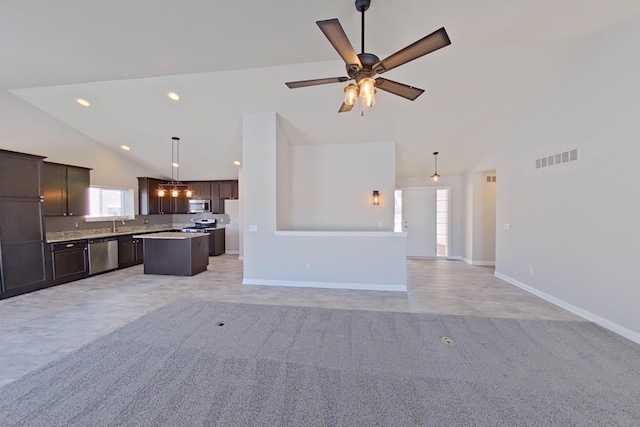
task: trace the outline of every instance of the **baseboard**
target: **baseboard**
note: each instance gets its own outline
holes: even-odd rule
[[[495,261],[475,261],[462,257],[460,257],[461,260],[470,265],[477,266],[494,266],[495,268]]]
[[[327,282],[296,281],[282,280],[252,279],[243,279],[242,284],[247,285],[283,286],[284,287],[304,287],[319,288],[338,289],[361,290],[386,291],[403,292],[407,292],[406,285],[379,284],[357,283]]]
[[[577,315],[585,319],[593,322],[603,327],[636,343],[640,344],[640,333],[634,331],[593,313],[539,290],[498,272],[494,272],[494,276],[520,288],[545,300],[553,304]]]
[[[235,251],[227,250],[229,251],[225,251],[225,254],[235,255],[239,255],[239,251]]]
[[[495,267],[495,261],[472,261],[472,265],[477,266],[491,266]]]

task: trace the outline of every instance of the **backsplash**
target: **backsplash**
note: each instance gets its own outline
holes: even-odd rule
[[[193,220],[201,218],[215,218],[220,225],[225,225],[229,223],[229,216],[226,214],[203,214],[151,215],[139,215],[132,219],[126,219],[124,226],[120,220],[116,221],[116,226],[118,231],[130,231],[134,232],[146,230],[174,228],[180,228],[193,225]],[[52,233],[63,233],[71,232],[75,234],[84,234],[81,232],[107,232],[113,230],[113,221],[104,221],[86,222],[83,217],[65,217],[45,217],[45,227],[47,234]]]

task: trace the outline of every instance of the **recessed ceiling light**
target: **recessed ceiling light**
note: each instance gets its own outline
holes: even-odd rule
[[[239,160],[238,162],[237,160],[233,162],[235,164],[233,165],[239,166],[241,164]]]
[[[86,107],[90,106],[90,103],[86,100],[81,98],[77,98],[76,101],[81,105]]]
[[[178,101],[180,99],[179,95],[174,92],[169,92],[171,93],[168,93],[169,98],[175,101]]]
[[[126,145],[121,145],[121,148],[126,151],[129,151],[130,149],[130,147]]]

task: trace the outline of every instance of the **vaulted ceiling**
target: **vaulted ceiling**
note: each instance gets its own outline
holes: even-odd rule
[[[490,149],[552,82],[601,34],[640,17],[640,2],[628,0],[584,0],[494,1],[374,0],[366,16],[366,50],[382,58],[444,26],[452,41],[452,45],[386,73],[384,77],[425,89],[425,93],[413,102],[379,91],[375,108],[338,114],[345,83],[290,90],[283,82],[346,75],[342,62],[314,21],[338,17],[356,50],[360,52],[360,16],[351,0],[302,1],[298,0],[243,1],[178,0],[89,2],[85,0],[35,0],[27,1],[3,1],[0,16],[0,87],[80,132],[164,177],[170,172],[171,136],[181,136],[181,179],[218,179],[236,177],[237,171],[232,162],[241,158],[241,126],[243,113],[276,111],[292,144],[395,141],[397,145],[397,174],[403,176],[430,175],[433,165],[432,151],[439,151],[439,172],[444,175],[460,174]],[[91,101],[91,107],[81,107],[74,101],[80,97]],[[167,92],[178,92],[181,101],[170,101]],[[119,148],[124,143],[132,148],[126,153]],[[28,138],[38,138],[37,132],[30,132]]]

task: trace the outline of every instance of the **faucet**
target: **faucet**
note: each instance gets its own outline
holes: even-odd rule
[[[113,220],[113,231],[114,233],[117,232],[116,223],[117,220],[121,220],[123,225],[125,225],[125,218],[119,217],[114,217]]]

